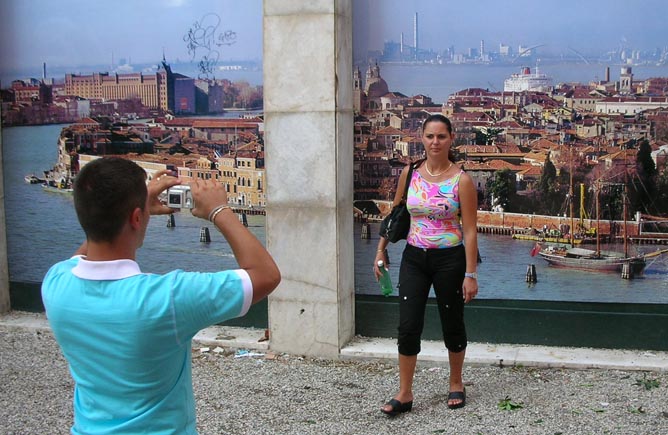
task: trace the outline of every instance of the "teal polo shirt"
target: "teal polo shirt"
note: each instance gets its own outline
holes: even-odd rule
[[[203,328],[247,313],[252,301],[252,286],[248,273],[241,269],[210,273],[175,271],[162,275],[142,273],[137,263],[131,260],[101,261],[88,261],[83,257],[74,257],[50,267],[42,283],[42,296],[49,323],[67,361],[75,383],[74,400],[74,424],[70,432],[75,435],[110,434],[197,434],[195,407],[191,374],[191,339]]]

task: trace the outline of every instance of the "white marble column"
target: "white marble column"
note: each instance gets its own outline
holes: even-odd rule
[[[5,208],[4,197],[5,199],[4,188],[3,161],[3,152],[2,129],[0,126],[0,313],[4,313],[10,311],[10,301],[9,284],[8,271],[7,248],[6,229]]]
[[[279,287],[269,298],[270,348],[276,351],[333,358],[354,335],[353,194],[352,27],[352,0],[264,0],[264,105],[266,138],[267,210],[267,246],[279,265],[283,279]]]

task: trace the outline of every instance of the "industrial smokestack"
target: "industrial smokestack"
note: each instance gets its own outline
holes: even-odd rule
[[[414,44],[415,56],[415,60],[418,60],[418,53],[419,49],[418,38],[418,13],[416,12],[414,16]]]

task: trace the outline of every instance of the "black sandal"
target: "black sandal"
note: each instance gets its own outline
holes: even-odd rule
[[[466,402],[466,390],[463,391],[449,392],[447,400],[448,400],[448,408],[451,409],[456,409],[464,407]],[[451,400],[461,400],[461,402],[454,404],[451,405],[449,402]]]
[[[385,404],[391,406],[391,410],[387,410],[381,407],[381,411],[385,414],[392,417],[397,415],[401,413],[410,412],[412,409],[413,401],[403,403],[395,399],[392,399]]]

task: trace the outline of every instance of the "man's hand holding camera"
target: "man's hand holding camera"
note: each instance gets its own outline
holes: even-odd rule
[[[212,211],[218,207],[223,205],[227,205],[228,199],[226,189],[222,183],[212,180],[196,180],[189,183],[194,206],[190,212],[195,216],[204,219],[208,219]]]
[[[195,216],[204,219],[210,219],[212,211],[221,206],[226,206],[228,201],[227,192],[224,185],[213,180],[195,180],[183,185],[178,178],[166,175],[168,171],[160,171],[149,184],[149,195],[151,199],[151,214],[167,214],[182,209],[191,209],[191,213]],[[166,190],[166,204],[161,203],[157,197]]]
[[[170,214],[174,212],[174,209],[163,203],[160,199],[161,193],[181,183],[181,182],[178,178],[168,175],[171,171],[165,170],[155,172],[154,176],[147,185],[149,210],[151,215],[157,215]]]

